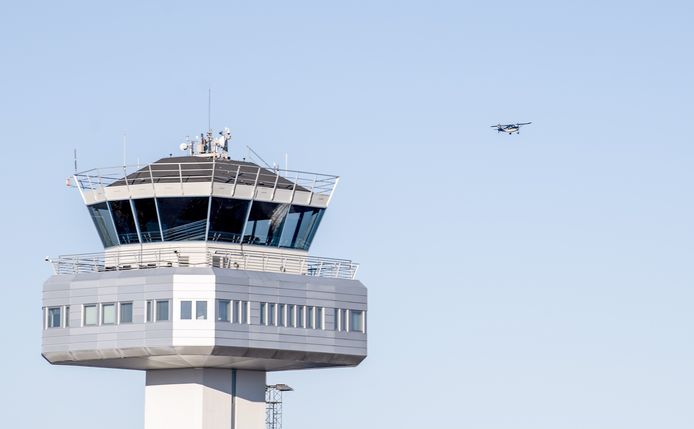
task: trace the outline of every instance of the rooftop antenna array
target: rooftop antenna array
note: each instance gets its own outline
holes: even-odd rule
[[[192,139],[188,136],[184,142],[179,145],[180,150],[184,151],[188,151],[190,156],[209,157],[220,159],[229,159],[229,142],[231,139],[231,134],[229,128],[225,128],[219,133],[219,137],[214,137],[211,129],[206,133],[202,133]]]

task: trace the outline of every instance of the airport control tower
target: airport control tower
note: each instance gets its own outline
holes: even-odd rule
[[[337,176],[282,170],[246,161],[231,160],[228,155],[229,133],[226,129],[218,137],[209,132],[180,146],[186,156],[167,157],[145,166],[95,169],[75,174],[72,183],[78,188],[104,247],[104,252],[62,256],[50,259],[55,273],[43,284],[43,357],[53,364],[144,370],[146,374],[145,397],[145,429],[264,429],[266,372],[293,369],[357,366],[367,355],[366,321],[367,289],[355,276],[358,265],[348,260],[309,256],[308,251],[338,182]]]

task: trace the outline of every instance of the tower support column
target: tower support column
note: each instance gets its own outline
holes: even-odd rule
[[[266,375],[264,371],[252,371],[212,368],[178,369],[148,370],[146,374],[145,401],[145,429],[265,429],[265,397]]]

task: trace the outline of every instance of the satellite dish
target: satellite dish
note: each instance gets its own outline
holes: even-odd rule
[[[179,147],[181,151],[185,151],[188,150],[188,144],[186,143],[181,143]]]

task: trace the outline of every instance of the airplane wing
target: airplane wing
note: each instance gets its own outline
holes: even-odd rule
[[[515,125],[525,125],[532,124],[532,122],[529,122],[525,123],[518,123]]]

